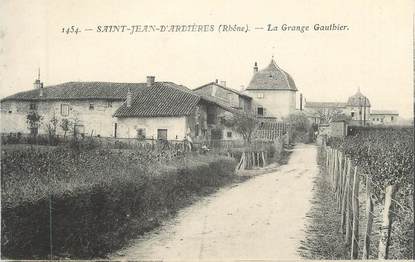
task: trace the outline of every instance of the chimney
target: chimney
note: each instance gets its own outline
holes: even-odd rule
[[[155,76],[147,76],[147,83],[146,81],[147,87],[151,87],[155,82]]]
[[[39,96],[42,97],[43,95],[43,83],[40,83],[40,91]]]
[[[220,81],[220,85],[224,87],[226,87],[226,81]]]
[[[254,64],[253,72],[254,74],[258,72],[258,66],[256,61]]]
[[[126,100],[127,107],[131,107],[132,101],[132,94],[130,88],[128,88]]]
[[[303,96],[301,92],[300,94],[300,111],[304,110],[303,109]]]

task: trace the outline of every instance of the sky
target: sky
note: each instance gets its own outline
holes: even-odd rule
[[[40,68],[42,81],[47,85],[75,81],[144,82],[147,75],[156,75],[156,80],[173,82],[194,88],[217,79],[227,81],[227,86],[237,89],[248,85],[252,75],[254,62],[258,62],[260,69],[268,66],[273,55],[277,64],[293,77],[299,91],[309,101],[337,101],[344,102],[359,89],[369,98],[373,109],[386,110],[396,110],[404,117],[412,117],[414,92],[413,84],[413,4],[410,0],[390,1],[359,0],[341,1],[316,0],[292,1],[164,1],[92,1],[46,1],[0,0],[0,62],[0,98],[22,91],[30,90]],[[121,33],[96,33],[97,25],[159,25],[186,24],[214,25],[229,24],[248,25],[251,31],[245,32],[162,33],[158,32],[133,34]],[[254,30],[255,27],[290,25],[309,25],[311,30],[315,24],[328,25],[332,23],[347,25],[350,30],[338,31],[279,31]],[[62,34],[62,28],[74,25],[81,29],[90,28],[96,30],[77,34]]]

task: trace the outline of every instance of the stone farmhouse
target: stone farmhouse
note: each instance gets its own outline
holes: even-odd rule
[[[1,100],[1,133],[20,133],[24,134],[29,132],[26,117],[29,112],[37,112],[42,118],[42,123],[48,123],[52,118],[67,119],[74,125],[72,132],[88,136],[94,136],[124,138],[142,138],[180,140],[189,137],[195,140],[218,139],[222,138],[224,133],[229,140],[235,136],[222,126],[218,120],[221,115],[236,113],[239,111],[227,105],[211,98],[196,94],[186,87],[170,82],[155,82],[155,77],[148,76],[146,83],[75,82],[71,82],[45,87],[38,78],[34,84],[34,90],[18,93]],[[37,130],[29,130],[32,132],[41,134],[47,132],[46,125],[42,124]],[[64,130],[57,128],[57,134],[63,134]]]

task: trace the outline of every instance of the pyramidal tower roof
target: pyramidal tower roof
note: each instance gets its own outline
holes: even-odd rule
[[[265,68],[255,73],[254,74],[246,90],[290,90],[297,91],[295,83],[292,77],[275,63],[274,59],[272,59],[269,65]]]
[[[366,96],[362,94],[359,87],[357,91],[353,96],[349,97],[347,102],[347,106],[352,106],[357,107],[362,106],[366,106],[370,107],[371,105],[369,100]]]

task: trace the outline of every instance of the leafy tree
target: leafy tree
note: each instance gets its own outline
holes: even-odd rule
[[[59,121],[55,115],[55,113],[50,120],[46,123],[46,128],[48,133],[49,143],[52,144],[56,135],[56,131],[58,126]]]
[[[235,113],[235,114],[224,116],[221,118],[221,122],[224,126],[228,127],[238,133],[241,134],[245,142],[245,143],[250,144],[252,140],[252,138],[258,126],[258,122],[254,115],[247,113]]]
[[[66,133],[70,130],[71,125],[71,121],[65,118],[64,117],[61,121],[60,126],[64,132],[64,138],[66,137]]]
[[[28,113],[26,117],[26,121],[29,129],[30,129],[32,134],[36,136],[37,134],[38,128],[40,127],[42,118],[36,111],[32,111]]]

